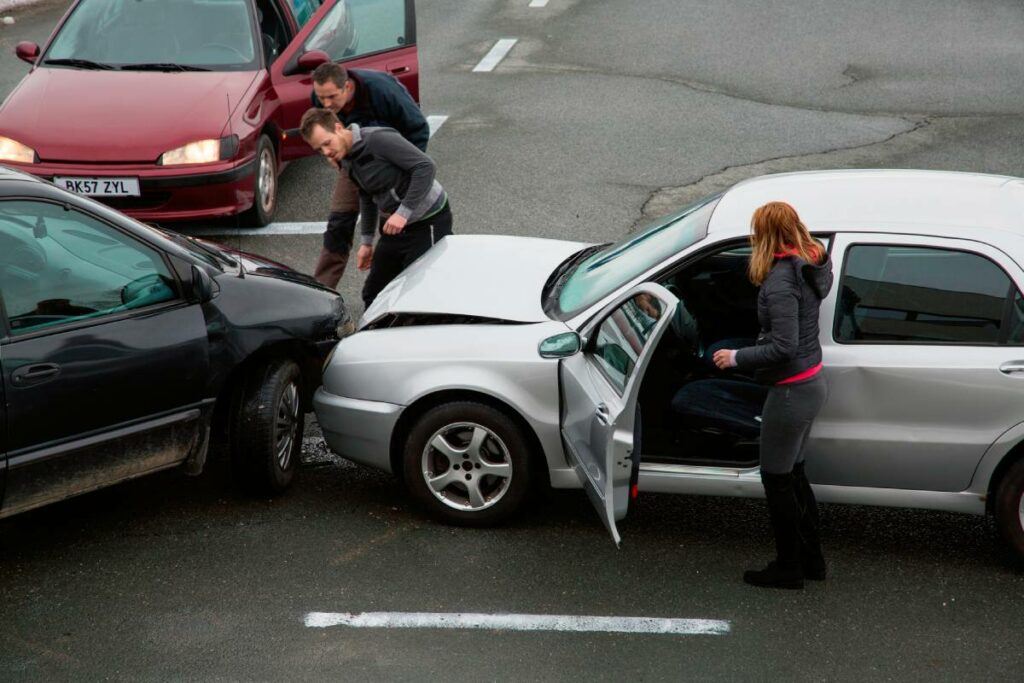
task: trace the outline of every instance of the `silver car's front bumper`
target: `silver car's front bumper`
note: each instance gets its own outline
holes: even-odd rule
[[[404,406],[389,403],[340,397],[329,393],[321,386],[314,395],[313,405],[326,442],[333,451],[343,457],[372,467],[391,472],[390,452],[391,436]]]

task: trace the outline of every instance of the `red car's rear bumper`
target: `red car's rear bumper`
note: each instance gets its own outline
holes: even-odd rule
[[[140,197],[97,197],[93,198],[140,220],[151,222],[164,222],[208,219],[234,215],[249,209],[254,202],[256,158],[252,157],[246,160],[203,165],[199,167],[170,169],[151,165],[107,164],[100,166],[81,163],[69,163],[7,164],[14,168],[48,180],[58,177],[87,177],[96,178],[121,177],[138,178]]]

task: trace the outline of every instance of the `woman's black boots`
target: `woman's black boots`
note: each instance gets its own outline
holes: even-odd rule
[[[805,463],[799,462],[794,467],[793,471],[795,492],[801,512],[799,529],[802,541],[802,554],[801,559],[804,578],[812,580],[826,580],[826,565],[820,542],[819,527],[819,517],[817,503],[811,486],[805,474]]]
[[[755,586],[796,589],[803,589],[804,575],[801,558],[802,542],[800,530],[802,519],[802,511],[796,493],[796,478],[794,473],[774,474],[762,471],[761,476],[765,491],[776,548],[776,559],[768,564],[764,570],[749,570],[744,573],[744,581]]]

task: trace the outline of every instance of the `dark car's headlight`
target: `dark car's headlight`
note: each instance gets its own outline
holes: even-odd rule
[[[355,331],[356,327],[355,323],[348,314],[346,311],[344,315],[338,323],[336,327],[336,334],[339,340],[351,335]]]
[[[34,149],[15,140],[4,136],[0,136],[0,161],[5,161],[28,164],[37,163],[37,157]]]
[[[235,134],[221,139],[207,139],[195,141],[163,153],[158,160],[159,165],[183,165],[209,163],[230,159],[234,156],[238,148],[238,138]]]

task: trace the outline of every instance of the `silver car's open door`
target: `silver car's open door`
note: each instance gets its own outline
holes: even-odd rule
[[[629,500],[637,417],[637,398],[646,366],[658,341],[671,322],[678,300],[665,288],[653,283],[645,283],[623,293],[580,332],[585,341],[582,352],[561,360],[560,373],[563,395],[561,423],[562,437],[579,477],[598,513],[617,544],[621,541],[615,522],[625,517]]]

